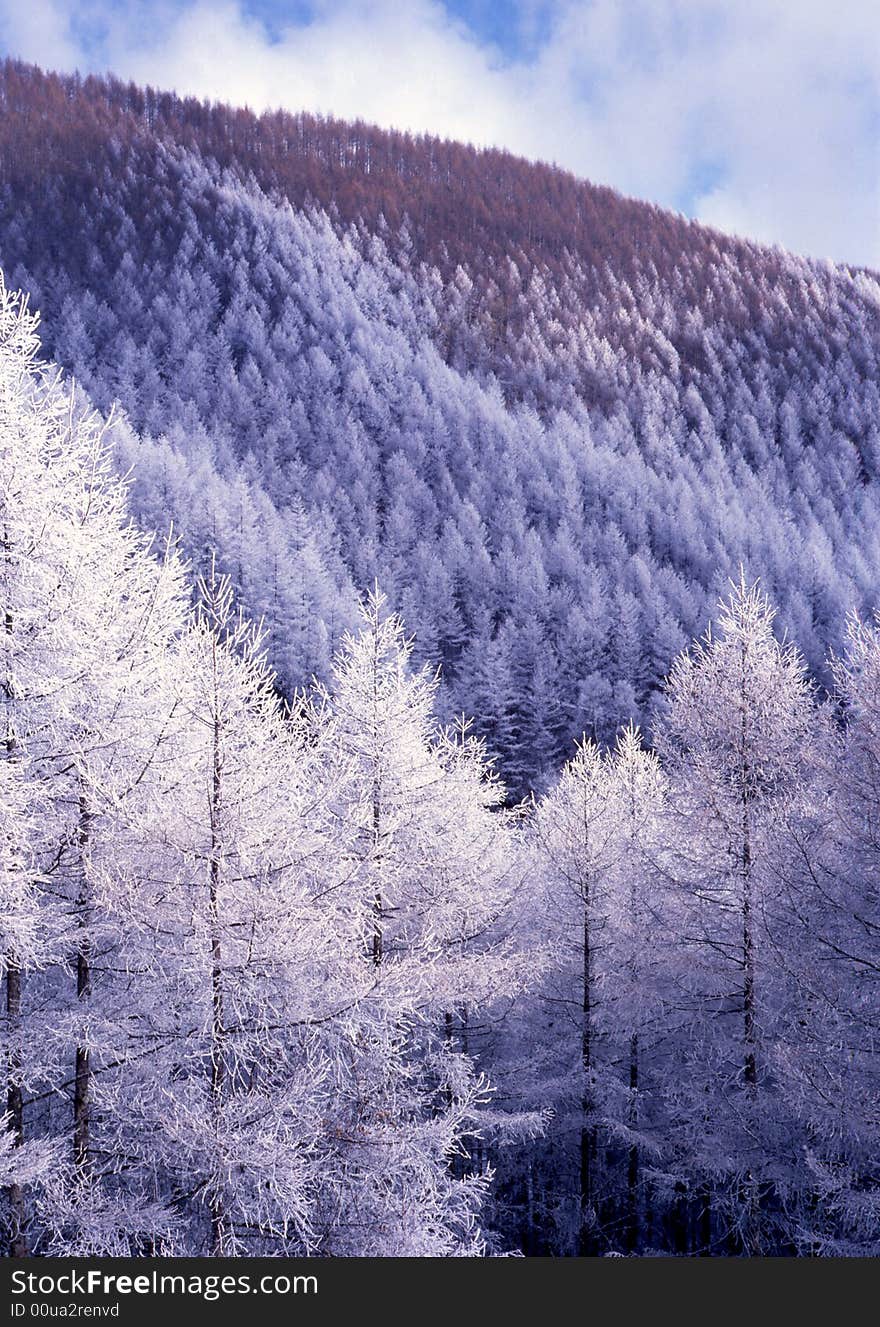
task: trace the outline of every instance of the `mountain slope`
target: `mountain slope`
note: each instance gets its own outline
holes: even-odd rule
[[[119,465],[133,472],[135,510],[147,528],[174,526],[199,566],[216,554],[249,611],[266,619],[272,652],[287,688],[324,673],[341,630],[352,622],[357,594],[377,579],[416,635],[418,656],[444,665],[443,709],[476,712],[515,794],[542,783],[584,729],[604,739],[629,715],[647,719],[673,654],[702,627],[719,589],[741,562],[763,580],[818,675],[848,608],[874,602],[880,554],[880,288],[873,274],[809,261],[728,237],[508,155],[301,116],[256,116],[99,80],[60,79],[8,61],[0,72],[0,265],[46,314],[46,353],[72,372],[101,410],[118,400],[126,417],[116,424]]]

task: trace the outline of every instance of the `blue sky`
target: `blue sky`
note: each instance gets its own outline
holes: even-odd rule
[[[217,0],[0,0],[0,50],[57,69],[103,70],[185,92],[263,107],[305,108],[509,148],[531,158],[555,161],[583,176],[685,212],[718,227],[811,254],[880,267],[880,29],[876,0],[608,0]]]

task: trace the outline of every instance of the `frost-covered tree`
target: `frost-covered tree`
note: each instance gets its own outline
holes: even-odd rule
[[[578,1179],[577,1252],[584,1257],[598,1249],[598,1129],[602,1073],[599,1043],[599,1012],[606,995],[607,972],[605,964],[610,909],[609,877],[620,851],[619,827],[608,762],[594,743],[585,738],[552,791],[538,804],[534,824],[535,845],[545,885],[540,907],[555,953],[554,972],[546,995],[561,1005],[563,1034],[567,1023],[578,1029],[579,1054],[568,1070],[578,1087]]]
[[[6,1086],[3,1171],[8,1207],[9,1251],[14,1258],[28,1255],[24,1187],[30,1177],[30,1166],[19,1168],[24,1140],[23,1097],[21,1075],[22,1005],[22,974],[35,968],[45,959],[44,921],[31,858],[32,808],[29,786],[16,760],[16,742],[8,727],[4,759],[0,765],[0,930],[0,964],[5,994],[5,1072]]]
[[[283,713],[261,652],[260,634],[236,616],[227,579],[203,582],[200,607],[168,658],[164,682],[168,720],[151,776],[122,810],[120,830],[129,866],[122,881],[111,862],[105,872],[106,904],[124,924],[123,969],[132,1048],[104,1091],[117,1147],[138,1162],[140,1177],[154,1175],[184,1249],[216,1255],[268,1250],[309,1251],[314,1245],[312,1214],[326,1152],[326,1084],[332,1067],[313,1027],[356,998],[336,948],[338,929],[332,896],[317,904],[331,877],[332,849],[321,831],[322,788],[301,715]]]
[[[880,1134],[880,1061],[875,1050],[880,1006],[880,830],[880,623],[853,617],[849,620],[845,650],[832,661],[839,721],[818,730],[811,779],[789,828],[790,850],[783,875],[783,889],[773,918],[777,952],[792,985],[792,993],[777,1051],[775,1074],[801,1132],[803,1158],[800,1197],[789,1222],[793,1247],[812,1256],[876,1254],[880,1197],[875,1162]]]
[[[681,937],[677,983],[691,1019],[681,1085],[670,1084],[691,1154],[688,1163],[733,1184],[732,1235],[749,1254],[763,1249],[762,1202],[774,1175],[774,1154],[786,1144],[774,1115],[779,1101],[764,1052],[775,1036],[779,993],[765,918],[776,902],[786,813],[801,790],[815,713],[804,662],[793,645],[778,642],[773,632],[774,610],[760,588],[741,577],[720,609],[716,630],[676,659],[668,681],[666,710],[656,732],[671,786],[669,827],[673,838],[666,868],[674,885],[675,920]]]
[[[607,743],[631,714],[647,723],[670,658],[701,628],[724,578],[745,560],[772,593],[785,623],[824,682],[824,658],[849,606],[869,606],[880,548],[877,514],[878,297],[875,278],[725,237],[539,167],[434,141],[415,141],[350,126],[208,107],[95,79],[77,83],[8,62],[1,67],[0,253],[16,283],[29,288],[49,319],[47,353],[73,372],[100,410],[120,400],[136,436],[119,446],[119,468],[135,467],[134,512],[145,527],[165,532],[169,514],[197,571],[206,574],[213,550],[251,618],[265,617],[274,667],[288,689],[328,675],[332,653],[356,617],[355,598],[378,576],[430,660],[443,664],[442,712],[472,712],[515,796],[546,789],[582,730]],[[510,673],[515,686],[486,706],[478,699],[487,670]]]
[[[588,1209],[590,1248],[609,1252],[864,1253],[876,1249],[874,626],[865,621],[880,561],[880,290],[874,275],[767,250],[502,154],[281,112],[258,116],[101,79],[59,78],[7,60],[0,67],[0,252],[8,274],[48,315],[42,353],[20,305],[0,298],[0,485],[4,733],[0,753],[6,1118],[1,1169],[12,1250],[67,1254],[165,1252],[459,1253],[514,1246],[533,1253],[575,1251]],[[659,719],[660,766],[629,734],[598,762],[609,851],[594,862],[587,946],[583,903],[532,832],[566,785],[555,781],[580,732],[605,749],[623,722]],[[197,579],[219,566],[238,605],[264,625],[271,680],[215,583],[194,624],[174,556],[152,558],[127,521],[165,537],[170,522]],[[721,630],[675,666],[668,702],[661,679],[744,561],[780,608],[772,631],[741,585]],[[383,637],[384,611],[336,652],[374,579],[402,612],[416,644]],[[815,682],[837,695],[808,721],[793,656],[772,632],[799,640]],[[220,725],[222,799],[212,809],[211,641],[218,662]],[[841,661],[827,663],[850,606],[862,614]],[[280,706],[315,674],[328,690],[322,702]],[[34,363],[38,352],[77,375],[76,395]],[[482,1205],[488,1157],[501,1180],[495,1205]],[[281,1158],[267,1190],[257,1187],[275,1145]],[[549,793],[512,818],[504,803]],[[244,906],[255,921],[253,949],[244,951]],[[542,1138],[535,1128],[548,1101],[556,1112]],[[592,996],[584,1020],[584,953]],[[125,497],[110,471],[132,475]]]
[[[442,728],[433,713],[438,681],[429,668],[410,669],[411,648],[400,619],[388,611],[382,594],[375,592],[365,601],[361,634],[347,637],[335,667],[332,691],[327,698],[333,744],[350,769],[339,790],[338,815],[351,832],[352,892],[371,915],[366,946],[374,968],[390,967],[406,975],[424,1008],[444,1009],[469,1000],[483,1002],[497,992],[507,966],[503,918],[516,884],[504,792],[482,743],[472,736],[466,723]],[[433,977],[426,987],[423,974],[430,968]]]
[[[665,893],[658,883],[662,817],[665,808],[666,782],[655,753],[644,748],[638,729],[631,723],[619,734],[610,757],[609,776],[620,847],[610,875],[610,887],[607,967],[611,973],[604,1022],[615,1047],[615,1060],[626,1067],[618,1071],[619,1085],[609,1102],[608,1115],[613,1122],[615,1140],[626,1145],[625,1244],[629,1252],[639,1251],[644,1237],[644,1216],[648,1199],[642,1174],[644,1157],[654,1167],[662,1150],[662,1134],[658,1137],[661,1088],[668,1061],[656,1064],[659,1045],[668,1037],[674,1022],[665,997],[666,964],[670,942]]]
[[[503,792],[480,743],[463,728],[441,730],[432,712],[437,680],[428,670],[410,671],[410,648],[400,619],[386,611],[384,598],[376,591],[364,604],[362,633],[347,638],[336,665],[326,740],[345,771],[333,800],[349,869],[345,888],[346,906],[363,924],[357,947],[374,988],[362,1009],[368,1020],[358,1030],[366,1048],[357,1052],[347,1090],[361,1083],[351,1105],[371,1147],[352,1152],[348,1165],[352,1186],[338,1237],[358,1242],[347,1250],[382,1253],[480,1248],[475,1220],[486,1178],[455,1162],[467,1160],[467,1139],[477,1127],[484,1087],[463,1048],[470,1011],[487,1007],[522,981],[519,963],[508,942],[506,917],[516,880]],[[381,1154],[391,1140],[395,1167],[379,1172],[362,1169],[376,1147]],[[404,1231],[376,1206],[380,1202],[411,1212]],[[371,1057],[380,1071],[377,1090],[370,1093],[361,1082]],[[365,1206],[373,1213],[357,1226],[355,1215]]]
[[[24,1137],[28,1089],[44,1104],[30,1113],[39,1133],[68,1129],[57,1104],[69,1094],[73,1168],[84,1182],[89,1171],[94,1048],[104,1035],[94,993],[94,960],[108,961],[91,887],[89,863],[105,829],[105,811],[137,775],[147,757],[149,737],[142,723],[163,635],[173,628],[180,576],[173,557],[162,567],[128,521],[122,488],[111,471],[103,427],[59,381],[36,367],[36,319],[0,284],[0,442],[2,449],[3,660],[7,785],[26,783],[29,817],[18,825],[18,872],[27,871],[26,893],[44,944],[30,997],[24,987],[21,954],[29,947],[12,942],[5,956],[10,1119],[16,1137]]]

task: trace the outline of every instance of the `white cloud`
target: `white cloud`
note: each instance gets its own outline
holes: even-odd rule
[[[17,57],[53,69],[69,69],[75,66],[81,55],[77,42],[69,35],[69,4],[64,0],[30,0],[26,3],[18,3],[14,0],[0,0],[0,48]]]
[[[267,42],[261,23],[244,17],[234,4],[199,3],[179,18],[158,50],[137,52],[115,42],[110,52],[112,60],[135,78],[168,83],[203,96],[220,97],[261,109],[276,107],[301,108],[484,142],[500,140],[517,108],[507,76],[494,67],[491,53],[479,47],[460,26],[450,23],[441,6],[426,0],[413,0],[405,6],[353,1],[327,8],[326,14],[305,28],[287,28],[276,43]]]
[[[699,0],[521,0],[510,4],[512,22],[546,34],[521,60],[507,58],[449,15],[438,0],[317,0],[310,24],[283,28],[273,41],[260,22],[245,15],[238,0],[196,0],[181,9],[181,0],[30,0],[0,0],[1,38],[6,49],[50,67],[112,68],[122,76],[199,95],[264,107],[304,108],[487,144],[558,162],[587,177],[690,212],[709,223],[818,255],[880,266],[880,43],[874,0]],[[75,34],[88,20],[90,39],[78,46]]]

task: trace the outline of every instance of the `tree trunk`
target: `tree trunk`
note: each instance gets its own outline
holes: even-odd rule
[[[211,960],[211,987],[212,1009],[210,1069],[210,1098],[212,1119],[218,1146],[225,1085],[225,1038],[222,972],[222,948],[220,930],[220,870],[221,836],[220,821],[222,776],[219,703],[215,692],[215,710],[212,753],[212,788],[210,806],[211,847],[209,881],[209,913]],[[210,1210],[213,1256],[222,1256],[225,1251],[226,1220],[225,1205],[218,1185],[210,1195]]]
[[[21,1147],[24,1139],[23,1098],[19,1077],[21,1065],[18,1041],[21,1033],[22,977],[20,966],[14,954],[7,954],[6,959],[6,1024],[8,1043],[6,1108],[15,1148]],[[16,1258],[27,1257],[29,1252],[25,1230],[26,1214],[23,1188],[14,1182],[6,1188],[10,1210],[10,1255]],[[17,745],[15,731],[9,714],[5,742],[7,759],[12,759]],[[11,667],[4,680],[4,696],[7,706],[11,707],[15,692]],[[8,606],[4,614],[4,628],[7,639],[13,636],[13,616]],[[7,561],[10,552],[7,532],[4,527],[3,547]]]
[[[750,1107],[754,1106],[757,1094],[755,955],[752,904],[753,870],[749,780],[751,767],[749,759],[746,726],[748,707],[746,693],[747,659],[744,651],[742,663],[742,737],[741,742],[742,817],[741,866],[742,890],[743,1034],[743,1070],[747,1096]],[[760,1197],[754,1176],[750,1172],[746,1175],[743,1198],[746,1208],[743,1230],[743,1241],[746,1254],[757,1255],[761,1253],[760,1212]]]
[[[743,905],[744,1013],[744,1079],[750,1104],[754,1104],[757,1093],[757,1074],[755,1002],[754,941],[752,926],[751,882],[749,841],[746,837],[744,845]],[[760,1221],[760,1191],[754,1176],[750,1170],[746,1175],[743,1197],[746,1208],[744,1227],[744,1244],[746,1253],[757,1256],[762,1252]]]
[[[586,887],[583,920],[583,995],[582,1018],[582,1059],[583,1075],[582,1118],[580,1138],[580,1205],[579,1256],[590,1256],[595,1253],[596,1245],[595,1233],[596,1219],[594,1185],[596,1133],[592,1118],[594,1104],[592,1080],[593,1056],[592,1005],[592,959],[589,885]]]
[[[381,795],[379,751],[377,746],[374,757],[372,792],[372,814],[373,860],[374,868],[378,873],[379,863],[379,847],[381,835]],[[381,966],[383,959],[383,901],[381,885],[378,876],[373,901],[373,912],[372,961],[377,971]],[[378,726],[379,704],[379,665],[377,637],[374,632],[373,639],[372,676],[374,721]]]
[[[636,1252],[639,1242],[639,1154],[637,1144],[631,1143],[628,1155],[627,1180],[627,1248],[630,1253]],[[637,1124],[637,1097],[639,1082],[639,1042],[638,1033],[633,1032],[630,1039],[629,1085],[630,1093],[629,1126],[633,1131]]]
[[[80,855],[80,887],[77,902],[77,922],[79,937],[77,948],[77,996],[82,1012],[87,1009],[92,987],[91,952],[89,929],[89,896],[86,858],[89,846],[90,816],[84,795],[80,794],[80,818],[78,838]],[[81,1180],[87,1178],[89,1169],[91,1076],[90,1053],[87,1045],[77,1044],[75,1056],[73,1152],[75,1171]]]
[[[535,1206],[533,1167],[531,1160],[527,1164],[526,1181],[526,1210],[525,1247],[524,1251],[527,1255],[535,1253],[536,1248],[536,1234],[537,1226]]]
[[[383,960],[383,902],[381,890],[377,884],[373,902],[373,916],[372,961],[375,968],[380,968]],[[374,863],[378,864],[378,848],[380,837],[380,816],[381,812],[378,782],[374,783],[372,806],[374,857]]]
[[[628,1156],[627,1179],[627,1247],[630,1254],[637,1250],[640,1238],[639,1221],[639,1153],[637,1145],[632,1141]],[[635,1131],[638,1121],[639,1062],[640,1047],[638,1030],[632,1029],[630,1037],[629,1075],[630,1102],[628,1116],[629,1129]],[[637,934],[640,909],[635,870],[630,879],[629,899],[630,919],[633,935]],[[640,972],[634,947],[630,956],[630,989],[634,992],[638,989]],[[631,795],[630,808],[630,821],[633,826],[636,822],[635,798]],[[635,839],[631,838],[630,843],[631,848]]]
[[[699,1194],[700,1207],[699,1220],[699,1256],[704,1257],[712,1256],[712,1189],[708,1183],[700,1187]]]
[[[757,1081],[755,1006],[755,967],[752,910],[752,866],[748,811],[744,807],[743,820],[742,882],[743,969],[744,973],[743,993],[744,1029],[744,1078],[750,1093],[753,1097]]]
[[[22,982],[20,968],[10,956],[7,960],[6,981],[6,1017],[9,1048],[7,1065],[8,1081],[6,1108],[9,1118],[9,1125],[16,1149],[23,1144],[23,1099],[21,1086],[18,1078],[20,1067],[20,1056],[17,1045],[21,1027]],[[6,1188],[11,1213],[9,1247],[11,1258],[26,1258],[29,1252],[25,1230],[26,1215],[23,1188],[15,1182]]]

